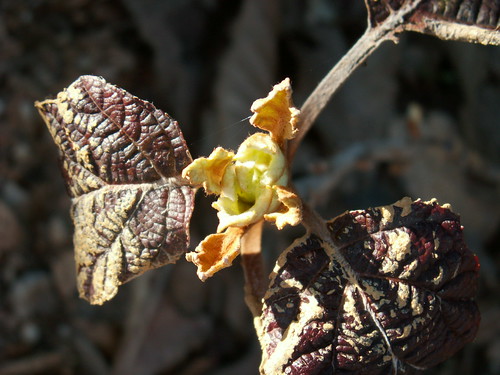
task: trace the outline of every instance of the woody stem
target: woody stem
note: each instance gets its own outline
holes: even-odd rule
[[[263,222],[262,220],[250,226],[241,239],[241,249],[242,263],[245,279],[245,301],[253,316],[260,316],[262,309],[262,299],[267,288],[264,263],[261,251],[261,243]]]

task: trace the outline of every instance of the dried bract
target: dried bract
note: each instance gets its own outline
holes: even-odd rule
[[[286,78],[280,83],[274,86],[273,89],[266,98],[258,99],[251,105],[251,110],[254,114],[249,121],[254,126],[263,130],[269,131],[274,141],[281,145],[286,140],[292,139],[298,131],[296,127],[300,111],[293,106],[292,97],[292,90],[289,78]]]

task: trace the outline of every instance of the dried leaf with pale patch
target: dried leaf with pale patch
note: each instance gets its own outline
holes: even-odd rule
[[[82,76],[66,89],[58,94],[57,98],[35,103],[59,150],[62,170],[72,202],[72,216],[75,227],[74,242],[78,289],[81,297],[93,304],[101,304],[114,297],[120,285],[149,270],[173,262],[186,252],[189,241],[189,224],[194,204],[194,191],[181,176],[181,172],[192,160],[181,132],[176,121],[150,103],[142,100],[98,77],[92,76]]]
[[[241,238],[246,228],[232,227],[228,227],[224,233],[211,234],[204,239],[193,252],[186,254],[186,259],[190,262],[194,263],[197,267],[197,274],[201,281],[203,281],[212,276],[221,269],[231,266],[232,262],[239,254],[240,250]]]
[[[251,109],[254,113],[249,122],[254,126],[270,132],[274,141],[281,145],[285,140],[292,139],[295,135],[297,131],[296,126],[300,112],[293,104],[291,96],[292,90],[289,78],[285,78],[281,83],[275,85],[266,98],[258,99],[252,104]]]
[[[372,27],[378,27],[395,12],[406,7],[409,11],[404,17],[402,24],[398,26],[398,31],[414,31],[431,35],[446,40],[453,40],[494,45],[500,45],[500,0],[393,0],[389,1],[365,0],[369,16],[369,22]]]
[[[263,300],[262,315],[255,320],[263,352],[261,374],[392,374],[430,367],[454,354],[475,337],[480,319],[478,307],[474,299],[478,286],[479,264],[477,258],[466,246],[459,217],[446,205],[440,206],[436,201],[424,202],[405,199],[389,206],[347,212],[326,223],[324,239],[311,233],[297,240],[280,255],[271,277],[269,288]]]

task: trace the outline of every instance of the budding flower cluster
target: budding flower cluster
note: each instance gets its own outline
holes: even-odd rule
[[[262,220],[273,221],[280,230],[286,225],[297,225],[301,219],[301,201],[289,187],[289,177],[288,164],[284,151],[286,140],[293,138],[299,111],[293,107],[291,100],[291,88],[289,80],[285,79],[281,84],[276,85],[266,98],[256,100],[251,108],[254,113],[250,121],[252,125],[266,131],[253,134],[242,143],[236,153],[218,146],[208,157],[198,158],[183,170],[183,177],[187,179],[194,185],[202,186],[208,194],[220,195],[212,205],[218,212],[219,223],[216,234],[209,235],[197,248],[194,253],[187,254],[187,259],[197,264],[199,277],[203,280],[211,276],[220,269],[229,266],[239,252],[239,245],[241,237],[249,226]]]

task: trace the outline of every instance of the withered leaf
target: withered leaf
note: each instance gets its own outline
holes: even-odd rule
[[[150,103],[142,100],[98,77],[92,76],[82,76],[55,98],[35,103],[59,149],[62,170],[72,202],[72,216],[75,227],[74,240],[79,295],[93,304],[100,304],[112,298],[117,292],[118,286],[150,269],[174,262],[186,251],[189,240],[188,227],[193,208],[194,191],[181,176],[182,169],[192,161],[184,139],[176,121]]]
[[[477,259],[464,242],[459,217],[448,209],[434,202],[412,201],[408,198],[391,205],[372,209],[347,212],[327,223],[330,237],[325,241],[313,234],[298,240],[281,255],[271,277],[270,287],[264,299],[263,312],[258,323],[259,337],[263,351],[261,374],[397,374],[427,368],[446,359],[475,337],[480,318],[477,306],[473,299],[477,289],[479,265]]]
[[[433,35],[446,40],[458,40],[485,44],[500,45],[500,0],[365,0],[368,9],[370,25],[376,26],[384,21],[394,11],[404,6],[417,5],[407,16],[401,29]]]

